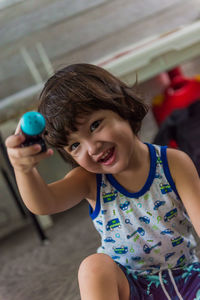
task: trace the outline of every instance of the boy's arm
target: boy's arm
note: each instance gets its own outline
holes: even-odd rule
[[[81,167],[77,167],[69,172],[63,179],[55,182],[49,185],[49,187],[54,196],[54,199],[59,199],[59,202],[55,204],[57,212],[69,209],[76,205],[84,199],[88,200],[92,206],[95,206],[96,200],[96,174],[88,172]]]
[[[91,182],[95,187],[95,182],[94,180],[95,174],[90,174],[81,168],[77,168],[73,170],[63,179],[52,184],[47,185],[40,175],[35,166],[42,160],[53,154],[52,150],[50,149],[46,152],[40,154],[41,147],[37,145],[21,148],[20,146],[25,138],[23,135],[12,135],[6,139],[7,152],[14,169],[17,183],[20,193],[25,204],[33,213],[42,215],[43,214],[53,214],[62,211],[78,204],[82,199],[87,198],[91,199],[92,194],[91,189]]]
[[[200,179],[198,173],[194,164],[189,156],[185,153],[181,151],[172,149],[167,149],[167,154],[170,171],[176,186],[177,190],[182,201],[190,218],[193,225],[199,237],[200,237]]]
[[[63,179],[48,185],[45,182],[38,172],[36,168],[27,174],[17,171],[15,171],[16,177],[17,182],[20,193],[25,204],[33,213],[41,215],[45,215],[57,213],[68,209],[76,205],[84,199],[89,197],[90,199],[91,194],[89,182],[94,182],[94,178],[89,173],[82,169],[83,168],[78,167],[67,174]]]

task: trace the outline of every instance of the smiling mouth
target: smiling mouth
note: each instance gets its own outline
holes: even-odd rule
[[[105,152],[98,161],[99,162],[107,165],[112,163],[114,159],[114,152],[115,148],[113,147],[111,148],[106,151]]]

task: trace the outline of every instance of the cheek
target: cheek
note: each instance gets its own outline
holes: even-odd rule
[[[81,154],[79,155],[73,157],[73,158],[76,162],[77,163],[81,166],[86,169],[87,164],[88,166],[89,160],[89,159],[87,155],[85,154]]]
[[[95,173],[99,171],[99,167],[92,159],[91,160],[89,156],[85,155],[85,156],[77,158],[76,161],[77,164],[89,172]]]
[[[114,131],[111,136],[113,139],[120,143],[124,143],[124,145],[128,143],[131,143],[133,141],[134,137],[134,135],[131,129],[132,128],[130,128],[126,126],[123,126],[117,130]]]
[[[81,161],[80,157],[76,156],[78,157],[75,156],[72,156],[72,157],[75,162],[81,166],[82,164],[81,165]]]

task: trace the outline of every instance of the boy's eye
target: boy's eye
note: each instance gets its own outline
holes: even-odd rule
[[[96,120],[98,121],[94,121],[90,126],[90,131],[92,132],[100,125],[101,121],[102,120]]]
[[[76,149],[79,145],[79,143],[77,142],[75,143],[73,143],[70,147],[71,152],[72,151],[76,150]]]

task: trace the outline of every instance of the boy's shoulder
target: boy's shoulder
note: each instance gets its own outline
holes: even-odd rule
[[[94,173],[92,173],[79,166],[77,167],[72,169],[65,177],[65,178],[69,178],[73,179],[77,186],[77,189],[84,185],[86,189],[87,187],[88,193],[88,198],[91,198],[96,197],[96,188],[97,190],[96,183],[96,174]]]
[[[192,160],[188,154],[183,151],[177,149],[167,148],[167,158],[170,170],[173,176],[174,174],[175,178],[177,176],[181,176],[181,178],[183,174],[190,174],[194,172],[196,173],[196,168]]]
[[[96,180],[96,174],[94,173],[92,173],[88,171],[80,166],[78,166],[74,168],[67,173],[65,177],[73,176],[75,178],[81,178],[86,180],[90,179],[93,180],[91,179],[95,180],[94,179]]]
[[[187,160],[191,161],[191,159],[187,153],[183,151],[178,149],[168,148],[167,149],[167,155],[168,161],[175,162],[184,162],[186,160],[187,162]]]

